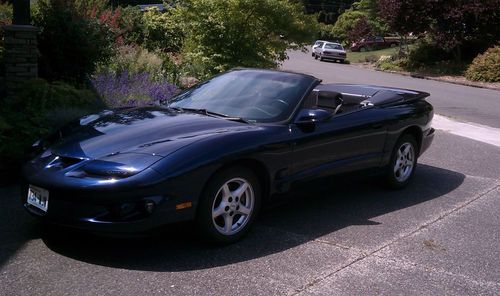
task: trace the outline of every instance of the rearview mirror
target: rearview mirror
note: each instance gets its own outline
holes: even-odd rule
[[[310,125],[319,122],[328,120],[332,117],[331,113],[325,110],[321,109],[302,109],[299,113],[295,122],[298,125]]]

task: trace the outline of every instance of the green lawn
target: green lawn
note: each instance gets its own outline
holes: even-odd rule
[[[377,61],[381,56],[388,55],[392,55],[397,53],[399,49],[399,47],[391,47],[393,48],[388,48],[380,50],[361,52],[347,52],[347,59],[352,63],[373,62]]]

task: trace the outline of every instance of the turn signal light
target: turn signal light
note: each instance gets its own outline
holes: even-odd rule
[[[176,210],[180,210],[192,207],[192,202],[190,201],[188,202],[181,203],[176,205]]]

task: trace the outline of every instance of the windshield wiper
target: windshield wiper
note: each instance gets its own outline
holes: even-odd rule
[[[223,118],[228,120],[240,122],[249,124],[250,122],[240,117],[235,117],[225,114],[215,112],[204,109],[189,108],[173,107],[168,107],[182,112],[183,111],[192,112],[205,115],[219,118]]]

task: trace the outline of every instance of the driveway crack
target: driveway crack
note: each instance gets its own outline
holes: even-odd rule
[[[333,276],[339,272],[371,256],[376,254],[400,241],[411,236],[432,225],[440,221],[454,213],[461,210],[482,197],[500,188],[500,182],[497,182],[494,186],[479,193],[471,199],[456,206],[450,210],[443,213],[436,218],[424,223],[412,231],[406,234],[404,234],[385,244],[371,252],[365,253],[360,256],[352,261],[344,265],[325,275],[316,278],[312,280],[306,284],[296,289],[291,295],[297,295],[305,291],[311,287]]]

